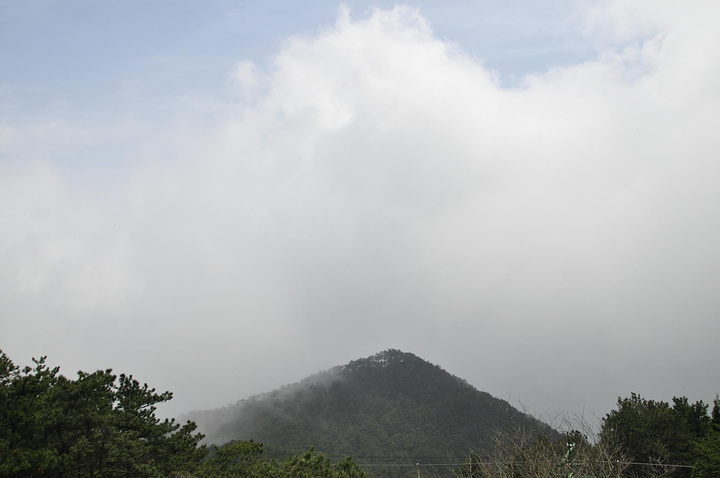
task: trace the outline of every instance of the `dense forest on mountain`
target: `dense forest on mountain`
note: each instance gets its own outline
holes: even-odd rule
[[[597,430],[591,428],[571,429],[561,435],[554,430],[413,355],[390,350],[311,377],[299,383],[228,407],[224,412],[242,415],[248,406],[253,420],[231,420],[217,430],[232,434],[238,425],[251,424],[262,437],[261,423],[268,423],[291,434],[265,444],[248,439],[233,440],[219,446],[199,444],[203,438],[192,421],[182,424],[155,416],[155,406],[172,398],[171,392],[159,393],[129,376],[102,369],[92,373],[80,372],[74,380],[47,366],[44,358],[34,360],[34,366],[18,367],[0,350],[0,477],[156,478],[342,478],[403,477],[522,478],[527,477],[720,478],[720,398],[716,398],[711,407],[701,401],[692,403],[685,397],[674,398],[671,403],[645,399],[636,394],[618,399],[617,408],[608,413]],[[333,440],[337,440],[343,456],[321,454],[322,446],[332,451]],[[470,451],[453,458],[453,445]],[[370,443],[369,456],[357,453]],[[474,429],[475,425],[486,430],[483,434]],[[207,412],[221,421],[218,412]],[[310,418],[296,420],[298,414]]]
[[[513,407],[507,402],[480,391],[442,369],[412,354],[392,349],[314,375],[300,382],[263,395],[253,397],[221,410],[190,414],[212,443],[222,443],[232,440],[254,440],[264,443],[269,453],[297,453],[310,447],[332,456],[352,455],[361,463],[371,463],[375,461],[403,463],[448,463],[462,461],[471,451],[484,451],[490,447],[495,433],[521,429],[533,434],[559,437],[558,433],[545,424]],[[392,473],[386,469],[384,476],[399,476],[399,471]]]

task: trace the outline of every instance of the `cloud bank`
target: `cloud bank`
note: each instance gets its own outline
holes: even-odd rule
[[[411,351],[495,395],[524,403],[532,413],[552,416],[562,410],[606,413],[618,397],[635,391],[660,400],[680,395],[709,400],[719,391],[710,378],[718,360],[720,202],[717,128],[720,123],[720,59],[716,53],[718,6],[710,2],[654,2],[641,10],[624,1],[586,4],[573,19],[600,51],[596,59],[527,76],[516,88],[501,87],[497,74],[435,35],[417,9],[374,10],[360,19],[341,9],[336,24],[310,37],[291,37],[266,67],[240,60],[229,81],[237,99],[214,110],[210,122],[190,114],[153,128],[154,134],[114,125],[59,125],[50,118],[37,125],[0,124],[6,163],[0,177],[0,299],[3,346],[18,363],[46,353],[66,371],[112,367],[175,393],[175,411],[219,406],[391,346]],[[96,134],[118,127],[121,161],[111,167],[72,162],[73,153],[93,148]]]

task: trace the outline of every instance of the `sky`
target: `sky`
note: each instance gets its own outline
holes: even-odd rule
[[[461,1],[377,2],[181,0],[0,0],[0,348],[21,366],[44,355],[65,374],[109,368],[175,394],[164,414],[220,407],[391,347],[411,352],[548,422],[569,414],[600,418],[633,392],[657,401],[679,396],[710,402],[720,390],[717,367],[720,362],[720,187],[720,134],[720,3],[713,1]]]

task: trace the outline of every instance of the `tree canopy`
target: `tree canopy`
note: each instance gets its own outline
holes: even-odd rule
[[[200,445],[203,435],[196,432],[196,424],[189,421],[182,425],[171,419],[161,419],[156,416],[156,405],[172,398],[170,391],[161,393],[125,374],[116,375],[110,370],[99,370],[93,373],[79,372],[76,380],[59,374],[59,367],[49,368],[44,357],[33,361],[35,365],[21,368],[15,365],[5,353],[0,350],[0,477],[42,477],[113,478],[197,477],[202,478],[273,478],[277,477],[364,478],[364,472],[349,458],[335,464],[323,456],[311,451],[284,461],[266,461],[262,459],[262,445],[254,442],[234,442],[219,448]]]
[[[350,457],[335,463],[310,448],[282,460],[265,458],[263,444],[253,441],[232,441],[219,447],[200,445],[203,438],[192,421],[183,424],[156,417],[156,406],[173,398],[171,392],[159,392],[129,375],[115,374],[109,369],[90,373],[79,371],[75,380],[61,375],[58,367],[49,368],[44,357],[33,361],[33,366],[18,367],[0,350],[0,477],[157,478],[364,478],[367,474]],[[605,416],[598,436],[590,439],[582,432],[542,434],[531,420],[510,421],[511,428],[494,428],[500,434],[489,444],[478,439],[477,444],[489,445],[469,457],[454,473],[465,478],[567,476],[615,476],[647,478],[663,475],[678,478],[720,478],[720,397],[714,400],[712,409],[701,401],[692,403],[686,397],[674,398],[672,403],[644,399],[634,393],[628,398],[618,398],[617,408]],[[442,436],[443,426],[467,438],[459,421],[453,419],[455,411],[473,407],[479,392],[439,369],[409,354],[392,351],[347,365],[339,379],[317,380],[292,388],[286,398],[274,397],[289,413],[302,416],[297,432],[302,432],[324,407],[355,430],[355,434],[326,426],[326,434],[347,449],[360,450],[365,442],[381,436],[389,443],[421,453],[427,444],[410,442],[399,433],[389,434],[398,427],[362,427],[367,407],[383,405],[383,414],[391,418],[398,414],[408,423],[417,425],[422,419],[408,415],[414,406],[433,419],[435,432]],[[412,469],[400,468],[381,472],[387,476],[413,475]],[[438,390],[445,394],[454,389],[454,395],[443,402],[434,400]],[[361,390],[373,390],[361,404]],[[444,409],[435,411],[431,403],[444,403]],[[323,400],[309,400],[319,392]]]
[[[495,437],[495,446],[490,453],[472,454],[455,472],[462,478],[574,477],[605,477],[652,478],[664,476],[676,478],[720,478],[720,397],[714,400],[712,411],[708,413],[709,406],[700,401],[692,403],[685,397],[676,398],[670,403],[645,399],[635,393],[628,398],[619,398],[617,408],[604,417],[599,433],[592,433],[591,439],[577,430],[567,433],[559,440],[529,435],[521,429],[499,434]]]
[[[5,353],[0,353],[0,476],[125,476],[134,477],[167,476],[176,472],[192,472],[206,450],[198,445],[203,435],[195,433],[196,425],[191,422],[181,425],[170,419],[162,420],[155,416],[156,405],[173,398],[170,392],[159,393],[126,374],[115,375],[111,370],[99,370],[93,373],[79,372],[75,381],[59,374],[59,367],[49,369],[44,357],[34,361],[34,366],[21,368],[15,365]]]
[[[197,476],[213,478],[365,478],[365,472],[354,462],[349,457],[335,464],[323,455],[315,453],[312,449],[304,454],[290,457],[287,461],[272,460],[268,461],[262,459],[263,445],[252,441],[234,441],[219,447],[211,447],[208,459],[203,462],[197,471]]]
[[[514,408],[507,402],[480,391],[461,379],[411,353],[390,349],[311,376],[302,381],[265,394],[244,400],[228,408],[196,415],[197,421],[210,440],[220,444],[235,439],[246,440],[253,439],[263,442],[268,454],[299,453],[311,447],[333,456],[343,456],[350,453],[372,463],[379,457],[392,457],[392,465],[403,465],[383,469],[382,474],[387,477],[416,476],[416,462],[443,463],[444,469],[473,450],[483,450],[490,446],[493,431],[522,427],[537,436],[543,433],[557,435],[549,426]],[[221,425],[212,429],[211,423]]]
[[[718,447],[717,433],[720,426],[720,399],[715,399],[712,413],[708,414],[708,406],[701,401],[690,403],[686,397],[674,398],[672,405],[666,402],[645,399],[634,393],[628,398],[618,398],[617,408],[606,415],[602,423],[601,439],[616,443],[628,462],[632,463],[628,469],[628,473],[637,476],[651,476],[657,474],[659,467],[677,477],[690,477],[693,473],[693,468],[717,460],[720,455]],[[716,476],[696,469],[694,476]]]

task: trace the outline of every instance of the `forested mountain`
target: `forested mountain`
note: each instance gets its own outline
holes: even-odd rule
[[[412,354],[396,350],[388,350],[370,357],[354,361],[311,376],[298,383],[240,401],[223,409],[193,413],[188,417],[197,423],[209,442],[219,444],[234,440],[253,440],[264,443],[269,453],[298,452],[312,447],[330,456],[352,455],[360,463],[383,462],[418,463],[461,461],[472,451],[485,451],[498,431],[512,432],[522,429],[534,434],[558,435],[549,426],[519,411],[508,403],[476,389],[463,380]]]
[[[599,430],[581,428],[566,430],[562,437],[542,423],[411,354],[391,350],[313,376],[301,382],[223,409],[196,414],[216,442],[230,440],[222,446],[197,446],[203,438],[192,421],[182,424],[155,416],[155,405],[172,399],[171,392],[159,392],[127,375],[105,370],[78,373],[76,378],[68,378],[46,364],[45,358],[33,359],[34,366],[19,367],[0,349],[0,477],[72,476],[79,478],[156,478],[161,476],[196,478],[374,478],[449,477],[476,478],[533,477],[718,478],[720,467],[720,398],[716,396],[712,406],[675,396],[671,403],[646,399],[636,394],[618,400],[618,407],[606,415]]]

